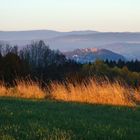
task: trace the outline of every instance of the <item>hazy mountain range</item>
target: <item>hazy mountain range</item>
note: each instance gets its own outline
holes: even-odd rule
[[[140,49],[140,32],[136,33],[124,32],[120,33],[112,32],[99,32],[87,30],[88,31],[80,31],[64,32],[60,32],[48,30],[35,30],[33,31],[17,31],[5,32],[1,31],[0,34],[0,41],[5,42],[9,42],[10,44],[14,44],[18,45],[22,47],[27,44],[34,40],[39,40],[41,39],[45,41],[49,45],[51,49],[58,49],[61,51],[72,51],[76,49],[89,48],[96,48],[109,50],[122,55],[126,58],[129,59],[140,59],[140,53],[139,55]]]

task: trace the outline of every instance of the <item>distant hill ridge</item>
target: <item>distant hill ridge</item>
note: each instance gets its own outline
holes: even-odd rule
[[[63,32],[51,30],[28,30],[30,31],[26,30],[28,31],[0,31],[0,40],[25,40],[44,39],[54,38],[59,36],[70,35],[79,35],[84,34],[82,35],[96,33],[98,32],[94,31],[89,31],[91,30],[83,31],[77,31]]]

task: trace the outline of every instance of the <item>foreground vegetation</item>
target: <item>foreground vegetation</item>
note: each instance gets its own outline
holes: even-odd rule
[[[97,80],[89,79],[88,83],[80,83],[82,84],[76,83],[74,84],[70,82],[61,83],[57,82],[52,82],[50,85],[46,85],[46,87],[41,87],[39,83],[34,82],[30,80],[28,81],[16,81],[15,85],[12,87],[7,87],[3,84],[0,85],[0,97],[10,97],[34,99],[49,99],[60,100],[69,102],[73,101],[74,102],[78,102],[94,104],[104,104],[115,105],[130,106],[134,106],[140,102],[140,90],[124,86],[118,82],[113,83],[108,81],[109,80],[97,82]]]
[[[37,101],[35,100],[31,101],[27,100],[15,99],[0,98],[0,139],[3,140],[36,140],[40,139],[41,140],[72,140],[76,139],[85,140],[83,139],[89,140],[94,139],[103,140],[101,139],[108,140],[116,140],[120,139],[125,140],[136,140],[140,139],[140,118],[139,120],[140,114],[140,108],[138,107],[133,108],[125,107],[120,107],[93,105],[72,103],[68,103],[52,101]]]

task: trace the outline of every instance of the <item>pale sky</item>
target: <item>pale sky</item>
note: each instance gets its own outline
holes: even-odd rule
[[[0,0],[0,30],[22,30],[45,29],[49,29],[61,31],[80,30],[86,30],[107,31],[114,31],[118,32],[127,31],[131,31],[140,32],[140,0]]]

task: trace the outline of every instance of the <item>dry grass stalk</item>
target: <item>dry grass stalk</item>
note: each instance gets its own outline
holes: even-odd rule
[[[46,95],[44,90],[40,87],[39,83],[36,83],[30,80],[26,82],[24,81],[17,81],[17,86],[15,87],[18,94],[17,95],[18,97],[29,98],[40,99],[44,99]]]
[[[12,88],[6,88],[5,86],[1,85],[0,88],[0,94],[1,98],[3,96],[14,97],[34,99],[44,99],[46,95],[45,91],[39,86],[39,84],[34,82],[30,80],[26,81],[27,82],[23,81],[16,81],[16,83],[14,87]]]
[[[90,80],[88,84],[72,84],[69,82],[67,82],[67,86],[64,84],[56,82],[53,82],[50,87],[50,94],[47,94],[46,90],[42,89],[39,85],[41,84],[37,83],[36,83],[30,80],[27,81],[17,80],[14,88],[6,88],[2,82],[0,85],[0,96],[17,97],[21,98],[38,99],[45,99],[46,97],[47,96],[56,100],[71,101],[77,102],[81,102],[95,104],[101,104],[120,105],[130,106],[134,105],[134,100],[140,102],[140,95],[139,90],[129,89],[117,82],[115,83],[110,83],[109,81],[103,82],[98,82],[95,80]],[[130,92],[133,91],[133,94]]]
[[[57,83],[52,83],[51,88],[53,98],[57,100],[82,102],[96,104],[104,104],[119,105],[123,105],[130,106],[134,105],[134,103],[130,93],[129,89],[124,87],[117,82],[113,84],[112,84],[108,82],[100,84],[95,81],[96,80],[91,80],[88,85],[82,84],[77,84],[75,87],[74,85],[69,83],[66,89],[65,85]]]

